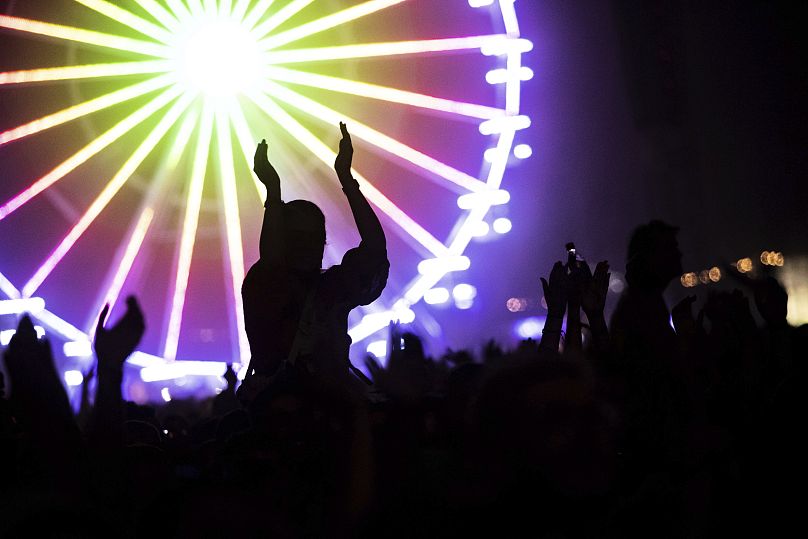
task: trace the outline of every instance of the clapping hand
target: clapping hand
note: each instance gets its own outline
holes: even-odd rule
[[[335,160],[334,168],[341,182],[345,187],[345,181],[351,178],[351,171],[353,152],[352,140],[345,123],[341,122],[339,125],[342,135],[339,145],[339,152]]]
[[[109,305],[105,306],[100,315],[96,330],[95,343],[95,350],[98,357],[99,366],[121,366],[138,345],[145,331],[145,324],[142,312],[136,299],[130,295],[126,302],[127,308],[126,312],[114,326],[105,326],[105,322],[110,309]]]

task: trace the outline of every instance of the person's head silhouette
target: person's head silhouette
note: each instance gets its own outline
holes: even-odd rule
[[[660,220],[654,220],[646,224],[639,226],[633,233],[629,242],[626,278],[630,286],[662,290],[669,284],[671,280],[682,272],[681,255],[676,236],[679,229]]]
[[[284,205],[283,213],[285,258],[289,268],[298,271],[315,271],[321,269],[326,238],[325,221],[324,214],[315,203],[305,200],[294,200]]]

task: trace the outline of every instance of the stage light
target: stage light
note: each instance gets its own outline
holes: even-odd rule
[[[517,323],[515,327],[515,331],[518,336],[523,339],[536,339],[540,337],[545,323],[546,318],[540,317],[529,317]]]
[[[713,282],[719,282],[722,276],[721,270],[717,267],[711,267],[708,273],[709,279]]]
[[[162,399],[166,402],[170,402],[172,399],[168,387],[165,387],[161,389],[161,395]]]

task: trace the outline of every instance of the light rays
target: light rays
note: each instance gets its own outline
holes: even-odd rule
[[[379,191],[365,178],[354,169],[353,175],[362,188],[364,193],[368,200],[389,217],[391,221],[407,234],[402,238],[406,241],[414,240],[429,252],[436,256],[441,256],[447,252],[446,247],[430,233],[410,217]],[[276,122],[290,134],[292,138],[312,152],[325,166],[330,168],[336,156],[335,152],[271,100],[268,96],[257,93],[247,95]]]
[[[185,303],[193,252],[195,243],[203,192],[205,177],[207,170],[208,152],[212,133],[214,112],[210,103],[206,101],[202,112],[201,123],[195,153],[191,178],[188,193],[178,253],[177,264],[168,324],[162,356],[171,361],[176,360],[182,321],[182,314]]]
[[[245,275],[241,228],[241,222],[236,187],[236,180],[231,138],[229,112],[224,108],[219,108],[216,112],[216,126],[220,171],[219,180],[221,191],[221,208],[224,214],[227,259],[230,271],[232,300],[233,304],[232,315],[235,322],[235,332],[238,337],[237,344],[238,356],[243,364],[249,359],[249,344],[246,338],[243,307],[241,295],[241,286]]]
[[[145,36],[164,43],[170,40],[171,34],[167,31],[143,19],[124,9],[114,5],[104,0],[74,0],[77,2],[106,16],[111,19],[138,31]]]
[[[412,164],[469,191],[475,192],[487,189],[486,184],[475,178],[410,147],[358,121],[284,87],[267,81],[264,86],[268,94],[290,104],[300,110],[332,125],[344,121],[351,125],[351,131],[355,136],[392,155],[407,161]]]
[[[40,267],[22,289],[23,297],[30,297],[36,291],[92,223],[109,203],[157,144],[191,101],[193,96],[184,94],[172,107],[129,158],[114,177],[108,183],[91,205],[44,263]],[[171,100],[179,96],[179,91],[171,91],[167,94]]]
[[[262,40],[261,44],[265,50],[273,49],[347,23],[400,3],[407,0],[369,0],[361,4],[337,12],[277,34]]]
[[[161,58],[167,57],[170,53],[170,49],[165,46],[145,41],[62,25],[3,15],[0,15],[0,28],[9,29],[96,46]]]
[[[379,58],[403,55],[416,55],[430,53],[447,52],[480,49],[487,45],[500,42],[506,37],[498,34],[427,40],[371,43],[296,49],[277,51],[269,51],[266,56],[268,64],[282,64],[308,62],[320,62],[338,60],[353,60],[365,58]]]
[[[46,189],[61,179],[70,172],[111,144],[137,125],[144,121],[180,93],[179,89],[173,88],[165,91],[88,144],[41,178],[37,180],[26,189],[0,207],[0,221],[18,209]]]
[[[148,12],[168,30],[175,31],[178,27],[179,22],[174,14],[165,9],[157,0],[135,0],[137,4],[141,6],[144,10]]]
[[[252,32],[258,39],[262,38],[310,4],[314,0],[293,0],[258,26]]]
[[[339,77],[329,76],[277,67],[268,67],[266,73],[271,80],[301,85],[389,102],[433,111],[479,119],[490,119],[503,116],[506,111],[493,107],[440,98],[385,86],[356,81]]]
[[[141,74],[146,74],[166,72],[170,69],[170,63],[163,61],[144,61],[140,62],[128,62],[61,67],[4,72],[0,73],[0,85],[20,84],[84,79],[91,78],[116,77]]]

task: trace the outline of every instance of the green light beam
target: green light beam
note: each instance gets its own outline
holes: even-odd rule
[[[356,96],[360,96],[440,112],[480,119],[490,119],[500,117],[506,114],[504,110],[493,107],[445,99],[374,84],[355,81],[348,79],[323,75],[277,67],[268,67],[265,72],[268,77],[273,80],[308,86],[320,89],[338,92]]]
[[[23,297],[31,297],[78,240],[105,208],[158,143],[194,97],[187,94],[177,101],[144,140],[105,187],[84,214],[65,237],[59,245],[22,289]],[[172,95],[174,99],[179,95],[178,91]]]
[[[220,209],[224,214],[224,236],[226,241],[224,257],[229,263],[230,280],[229,289],[233,296],[234,316],[236,327],[238,356],[242,364],[246,364],[250,357],[249,346],[246,336],[241,289],[245,274],[241,224],[238,200],[231,137],[230,122],[226,108],[219,107],[216,113],[217,143],[218,143],[220,171],[219,180],[221,193],[220,204]]]
[[[172,32],[177,30],[179,23],[176,17],[155,0],[135,0],[138,4],[168,30]]]
[[[167,76],[161,76],[99,97],[70,107],[6,131],[0,134],[0,146],[19,139],[68,122],[92,113],[124,102],[164,87],[172,83],[174,78]]]
[[[213,111],[210,103],[206,101],[202,113],[202,117],[194,159],[191,181],[189,187],[182,232],[177,259],[177,268],[173,290],[169,320],[166,333],[163,357],[170,362],[176,359],[182,320],[182,316],[190,273],[191,262],[194,249],[205,178],[213,125]]]
[[[310,36],[346,23],[400,3],[406,0],[369,0],[361,4],[351,7],[283,32],[274,35],[261,41],[261,45],[266,51]]]
[[[313,0],[293,0],[253,30],[253,33],[256,39],[260,39],[292,17],[304,8],[310,4]]]
[[[0,28],[4,28],[71,41],[107,48],[163,58],[169,57],[172,50],[165,46],[145,41],[67,26],[9,16],[0,15]]]
[[[0,208],[0,221],[18,209],[40,193],[61,179],[70,172],[95,155],[153,114],[172,100],[182,91],[175,87],[165,91],[161,94],[88,144],[28,187]]]
[[[243,20],[242,26],[251,30],[266,13],[274,0],[260,0],[249,12]]]
[[[242,22],[245,16],[251,0],[238,0],[232,12],[232,18],[237,21]]]
[[[280,64],[380,57],[469,50],[479,49],[485,45],[494,42],[500,42],[504,37],[499,34],[427,40],[371,43],[313,48],[296,49],[280,51],[270,51],[266,57],[268,64]]]
[[[299,110],[331,125],[337,125],[341,120],[351,126],[351,133],[355,136],[397,158],[403,159],[421,169],[427,171],[464,189],[473,192],[485,191],[489,189],[485,183],[474,177],[458,170],[372,128],[355,119],[351,118],[315,101],[305,97],[292,90],[268,81],[263,84],[263,89],[271,96],[281,100],[293,106]]]
[[[164,60],[151,61],[127,62],[58,67],[4,72],[0,72],[0,85],[20,84],[91,78],[116,77],[140,74],[163,73],[171,70],[171,65]]]
[[[190,13],[184,3],[180,0],[166,0],[168,6],[181,23],[185,21],[190,18]]]
[[[418,247],[422,247],[437,257],[445,256],[448,252],[445,246],[386,197],[356,170],[352,169],[353,176],[359,183],[368,200],[384,213],[397,225],[395,229],[405,241],[415,240]],[[247,95],[274,121],[288,132],[297,142],[305,147],[315,155],[326,167],[331,167],[336,157],[336,153],[284,110],[275,103],[266,95],[255,92],[251,92]]]
[[[74,0],[77,2],[89,8],[131,28],[152,39],[164,43],[170,40],[171,34],[165,30],[149,22],[126,10],[112,4],[104,0]]]

